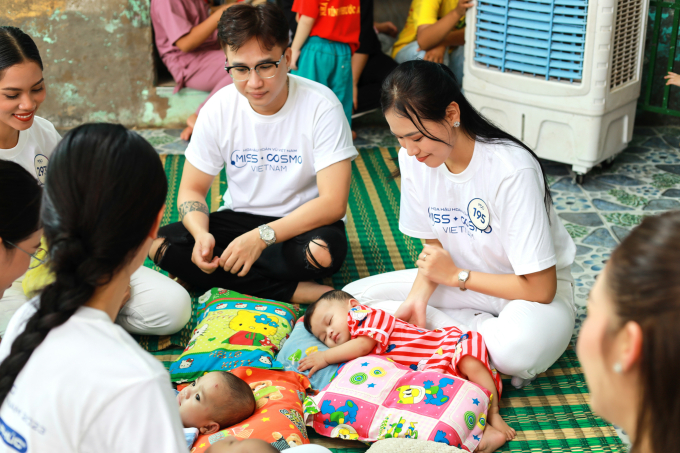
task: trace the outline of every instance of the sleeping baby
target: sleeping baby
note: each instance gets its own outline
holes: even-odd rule
[[[335,290],[325,294],[307,309],[304,319],[305,328],[331,349],[308,355],[300,361],[299,371],[311,370],[309,375],[331,364],[346,362],[372,353],[387,356],[395,362],[419,371],[437,371],[466,379],[488,390],[492,395],[486,430],[477,451],[493,451],[506,441],[515,437],[515,431],[506,424],[499,414],[498,401],[502,388],[500,375],[490,366],[486,347],[480,334],[472,331],[464,333],[456,327],[446,327],[432,331],[422,329],[398,319],[383,311],[362,305],[348,293]]]
[[[208,373],[197,379],[177,393],[180,415],[184,428],[197,428],[200,434],[212,434],[222,429],[238,424],[252,415],[256,407],[254,395],[250,387],[246,382],[230,373],[223,371],[216,371]]]

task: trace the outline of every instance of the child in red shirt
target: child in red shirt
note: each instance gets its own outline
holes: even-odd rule
[[[292,47],[292,58],[291,65],[293,73],[328,86],[336,95],[340,101],[351,126],[353,80],[351,66],[351,56],[359,48],[360,22],[360,0],[294,0],[293,9],[299,16],[299,21]]]

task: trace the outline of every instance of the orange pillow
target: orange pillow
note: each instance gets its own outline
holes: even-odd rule
[[[236,436],[243,439],[252,438],[261,439],[272,444],[276,448],[280,450],[304,444],[309,444],[309,440],[304,423],[302,404],[306,396],[307,389],[311,389],[310,383],[305,376],[291,371],[280,371],[248,367],[240,367],[229,371],[248,383],[254,391],[257,407],[253,415],[239,424],[210,435],[200,435],[194,443],[190,453],[202,453],[212,444],[230,436]]]

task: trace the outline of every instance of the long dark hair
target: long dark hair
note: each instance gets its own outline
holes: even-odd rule
[[[43,70],[43,64],[37,46],[31,37],[18,28],[9,26],[0,26],[0,79],[4,75],[4,71],[10,67],[19,64],[29,61],[35,62]]]
[[[431,140],[448,144],[443,140],[430,134],[424,126],[423,121],[430,121],[441,123],[445,120],[447,107],[454,101],[458,104],[460,111],[460,130],[471,139],[484,143],[509,143],[523,148],[535,158],[541,168],[545,190],[544,199],[547,212],[552,204],[552,199],[543,168],[535,153],[527,146],[515,137],[503,131],[484,117],[469,103],[459,88],[454,74],[446,65],[420,60],[413,60],[401,64],[390,73],[383,83],[381,93],[381,103],[383,114],[392,108],[398,115],[409,119],[422,134]]]
[[[0,238],[5,249],[10,250],[15,248],[6,241],[16,244],[26,239],[40,228],[40,213],[42,190],[37,181],[27,170],[15,162],[0,160]]]
[[[32,353],[41,343],[52,329],[66,322],[78,308],[88,302],[97,287],[107,284],[116,273],[129,262],[147,237],[165,200],[167,189],[167,180],[160,160],[153,147],[138,134],[119,125],[105,124],[85,124],[67,133],[54,152],[48,169],[44,191],[42,214],[45,236],[49,251],[49,266],[56,279],[42,291],[38,308],[28,321],[23,332],[13,342],[10,353],[0,366],[0,406],[4,400],[19,373],[28,361]]]
[[[641,391],[635,442],[631,451],[638,451],[642,442],[647,441],[653,452],[675,451],[680,443],[680,389],[677,382],[680,375],[680,285],[680,210],[646,218],[631,232],[613,252],[607,270],[607,284],[618,319],[618,328],[630,321],[636,322],[642,329],[642,347],[639,365]]]

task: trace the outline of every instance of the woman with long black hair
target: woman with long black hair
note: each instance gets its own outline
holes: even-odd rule
[[[47,96],[47,87],[43,75],[43,64],[38,48],[31,37],[16,27],[4,26],[0,28],[0,159],[15,162],[23,166],[42,186],[53,150],[61,138],[50,121],[37,116],[36,113]],[[129,333],[153,335],[169,335],[179,330],[189,321],[191,314],[191,302],[187,291],[178,284],[158,272],[143,267],[136,272],[131,281],[129,293],[124,296],[126,302],[117,320]],[[27,295],[40,290],[52,277],[39,267],[24,276],[20,274],[9,288],[2,288],[0,303],[0,337],[2,337],[12,315],[27,299]],[[1,210],[0,219],[15,214],[17,210]]]
[[[156,238],[165,203],[168,181],[154,148],[139,135],[116,124],[87,124],[68,132],[53,154],[47,175],[42,204],[42,219],[45,239],[50,251],[49,266],[56,278],[38,296],[22,306],[14,315],[0,346],[0,422],[3,440],[18,451],[187,452],[176,400],[167,372],[155,358],[146,352],[115,322],[133,273],[143,264],[152,241]]]
[[[392,132],[400,141],[399,163],[401,174],[400,230],[408,236],[424,239],[426,244],[418,257],[417,268],[370,277],[348,285],[345,290],[369,305],[378,301],[395,301],[396,315],[402,319],[425,327],[427,304],[438,308],[469,329],[482,334],[493,363],[500,372],[513,376],[513,385],[520,387],[553,364],[567,347],[574,327],[573,282],[570,270],[575,254],[575,244],[555,214],[545,177],[536,155],[525,145],[489,122],[472,107],[458,88],[451,70],[447,66],[420,60],[401,64],[386,80],[382,89],[382,108]]]
[[[629,451],[633,453],[659,453],[676,451],[680,442],[680,388],[678,381],[680,370],[680,273],[680,211],[672,211],[661,215],[645,218],[616,248],[590,291],[588,305],[588,316],[584,322],[578,339],[577,350],[590,395],[590,404],[594,412],[623,429],[633,443]]]

